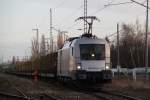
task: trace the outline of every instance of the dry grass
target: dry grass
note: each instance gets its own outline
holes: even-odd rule
[[[112,82],[112,86],[118,88],[122,88],[137,89],[150,89],[150,80],[146,81],[145,77],[138,77],[136,81],[131,78],[133,77],[129,77],[122,76],[118,77],[114,77]]]

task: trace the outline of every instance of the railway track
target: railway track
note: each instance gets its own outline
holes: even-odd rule
[[[22,90],[19,86],[18,88],[18,84],[17,86],[14,81],[8,80],[10,79],[6,77],[2,80],[5,81],[7,83],[7,87],[8,87],[7,91],[4,91],[0,92],[0,100],[61,100],[57,98],[46,93],[41,93],[37,94],[33,95],[35,94],[32,95],[28,94],[28,95],[23,91],[25,90]]]
[[[39,97],[39,99],[34,99],[28,98],[21,96],[11,94],[5,93],[0,92],[0,100],[61,100],[53,96],[51,96],[47,94],[41,94]]]
[[[101,90],[99,92],[91,93],[90,94],[96,97],[101,99],[102,98],[104,100],[142,100],[136,97],[131,96],[121,93],[113,92]]]
[[[130,96],[120,92],[115,92],[115,91],[106,91],[101,89],[101,86],[97,88],[89,88],[87,86],[89,86],[88,84],[87,86],[82,86],[80,87],[80,86],[78,86],[77,85],[75,86],[73,85],[73,86],[72,85],[70,86],[70,83],[69,86],[67,85],[67,88],[70,88],[71,87],[71,89],[75,90],[75,91],[81,92],[81,93],[88,94],[88,95],[92,96],[98,99],[98,100],[141,100],[142,99],[136,98],[136,97]],[[14,99],[14,100],[33,100],[33,99],[30,98],[23,92],[21,90],[15,87],[13,84],[9,82],[9,80],[8,81],[9,83],[12,85],[12,87],[14,87],[20,93],[21,97],[20,96],[18,97],[18,96],[17,97],[15,96],[14,95],[12,97],[14,97],[15,98],[16,97],[16,98],[19,98],[20,97],[20,99]],[[41,94],[40,95],[38,99],[34,99],[34,100],[61,100],[52,96],[50,96],[51,95],[45,94],[45,93]],[[13,99],[10,99],[10,100],[13,100]],[[22,99],[21,97],[23,97]],[[65,86],[66,87],[66,86]],[[0,94],[1,95],[1,94]]]
[[[0,92],[0,100],[1,98],[7,98],[7,99],[4,99],[4,100],[35,100],[25,94],[23,91],[13,84],[13,82],[10,82],[10,80],[9,79],[5,77],[5,80],[7,83],[9,85],[8,92]],[[9,90],[11,90],[9,91]],[[10,98],[10,99],[9,98]],[[3,99],[2,100],[3,100]]]
[[[26,97],[16,95],[5,93],[0,92],[0,99],[3,100],[32,100],[34,99],[24,98]]]
[[[74,89],[79,92],[90,95],[97,98],[97,99],[104,100],[142,100],[142,99],[128,95],[124,93],[115,91],[116,90],[112,91],[105,90],[100,87],[91,88],[84,86],[79,87],[79,86],[76,85],[73,89]]]
[[[25,85],[25,88],[24,85],[25,84],[27,84],[23,82],[21,78],[21,81],[20,79],[11,77],[11,75],[7,75],[6,73],[6,75],[2,73],[0,73],[0,80],[1,78],[0,83],[0,100],[60,100],[59,98],[46,93],[45,93],[46,91],[39,87],[35,87],[31,88],[31,93],[29,89],[30,89],[30,86],[29,87],[30,83],[28,85]],[[31,82],[32,83],[31,85],[35,84]],[[28,87],[27,88],[26,90],[26,86]]]
[[[112,91],[98,90],[100,91],[96,90],[96,92],[92,92],[91,89],[89,92],[86,88],[86,92],[85,90],[78,90],[81,92],[85,94],[87,94],[97,98],[97,99],[104,100],[142,100],[142,99],[135,97],[127,95],[123,93],[111,92]]]
[[[53,96],[49,95],[45,93],[44,93],[40,95],[40,100],[61,100]]]

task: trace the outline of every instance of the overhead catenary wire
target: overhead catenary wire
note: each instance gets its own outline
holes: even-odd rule
[[[103,7],[99,9],[93,13],[92,12],[92,16],[94,14],[100,13],[99,12],[104,10],[104,9],[108,7],[104,6]],[[68,0],[63,0],[59,5],[61,6],[58,7],[58,4],[55,8],[54,6],[55,9],[58,8],[65,4],[65,2],[69,1]],[[76,25],[78,24],[73,24],[69,26],[68,25],[67,29],[71,29]],[[68,22],[68,18],[70,19],[70,17],[69,16],[74,16],[76,14],[72,13],[68,16],[68,17],[64,18],[67,19]],[[63,20],[60,24],[62,27],[63,22],[65,22],[67,20]],[[108,3],[112,3],[116,0],[112,0],[111,2]],[[81,9],[83,5],[79,7],[79,9]],[[77,12],[78,12],[78,7],[76,11]],[[144,0],[143,4],[145,2]],[[122,4],[124,3],[119,3]],[[126,1],[126,3],[127,3],[127,2]]]
[[[105,6],[101,8],[91,14],[92,15],[93,15],[105,9],[106,8],[108,7]],[[71,29],[76,25],[78,24],[76,23],[73,24],[66,28],[67,30]],[[70,16],[76,15],[73,13],[72,12],[69,16],[70,19]],[[80,10],[83,6],[83,5],[78,8],[76,9],[79,10]],[[115,1],[113,0],[109,3],[113,3]],[[66,20],[61,21],[64,22]],[[67,18],[69,17],[65,17]],[[67,19],[67,20],[68,20],[69,19]]]
[[[136,16],[142,15],[144,15],[142,14],[146,12],[143,12],[137,15]],[[118,2],[118,5],[122,5],[123,3],[119,4]],[[146,1],[141,2],[144,4]],[[126,5],[127,3],[126,1],[126,3],[124,2]],[[111,5],[110,4],[110,6],[111,6]],[[103,10],[103,9],[102,8],[102,10]],[[97,11],[97,13],[98,13],[98,12]],[[134,16],[134,18],[135,18],[135,17]],[[114,32],[114,34],[115,34],[115,33]]]
[[[69,30],[73,28],[73,27],[77,25],[77,23],[73,23],[73,24],[66,28],[66,30]]]
[[[140,3],[134,0],[131,0],[131,1],[144,7],[146,8],[148,7],[142,3]],[[150,9],[150,7],[147,8],[149,9]]]
[[[112,3],[115,1],[112,1],[109,3],[105,5],[103,5],[105,6],[101,8],[91,14],[92,15],[93,15],[101,11],[110,6],[117,5],[132,4],[133,2],[133,0],[126,2]],[[147,1],[145,0],[145,1],[140,4],[143,4]]]
[[[104,7],[99,9],[90,15],[93,15],[101,11],[106,8],[105,5]],[[78,24],[76,23],[73,24],[66,28],[68,30],[72,28],[76,25]],[[115,1],[111,1],[111,3],[113,2]],[[81,9],[83,7],[78,8]]]
[[[89,15],[94,15],[99,12],[104,10],[104,9],[108,7],[105,6],[92,13]]]
[[[62,2],[53,8],[55,10],[59,8],[65,4],[68,0],[63,0]]]
[[[105,37],[109,37],[109,38],[115,35],[117,35],[117,32],[113,33]],[[123,31],[122,30],[122,29],[118,31],[119,32]]]
[[[128,2],[124,2],[124,3],[108,4],[108,7],[109,5],[120,5],[120,4],[125,4],[128,3]],[[117,34],[116,32],[115,33],[113,33],[105,37],[111,37]],[[143,1],[141,4],[144,4],[147,0]],[[119,30],[120,33],[122,30]],[[144,13],[142,12],[142,14]],[[129,3],[131,3],[129,2]],[[132,1],[132,0],[131,0]],[[141,14],[141,13],[140,14]]]
[[[104,9],[108,7],[104,6],[105,7],[101,8],[93,13],[91,14],[94,14],[99,13],[99,12],[104,10]],[[132,4],[134,2],[122,2],[114,5],[118,5],[129,4],[131,3]],[[70,29],[76,25],[77,24],[74,24],[69,27],[68,28]],[[143,4],[147,1],[143,1],[142,4]],[[140,12],[140,14],[141,14],[141,13]],[[136,14],[136,16],[137,16],[137,15]]]
[[[107,8],[105,5],[101,8],[100,8],[94,12],[89,15],[94,15],[99,12],[105,10],[103,9]],[[109,4],[114,2],[116,0],[112,0],[112,1],[107,4]]]
[[[108,4],[103,6],[109,6],[116,5],[129,4],[134,3],[132,1],[130,2],[124,2],[116,3],[112,4],[114,3],[110,3]]]
[[[63,19],[65,20],[61,20],[63,21],[59,24],[62,25],[63,25],[63,22],[65,22],[72,18],[72,16],[73,16],[80,11],[81,8],[82,10],[83,6],[84,5],[82,5],[78,7],[75,11],[70,14],[65,18]],[[77,25],[77,23],[74,23],[72,24],[66,28],[64,29],[69,30],[73,28],[73,27]]]
[[[69,20],[77,13],[78,13],[81,8],[83,8],[83,5],[82,5],[79,7],[73,12],[67,16],[63,19],[62,20],[59,24],[56,24],[61,26],[63,23],[64,22]]]
[[[54,7],[52,7],[53,11],[54,11],[59,8],[63,6],[67,1],[68,3],[68,0],[63,0],[63,1],[59,3],[59,4]],[[48,16],[43,16],[42,20],[40,22],[39,26],[43,26],[41,25],[46,21],[46,17]]]

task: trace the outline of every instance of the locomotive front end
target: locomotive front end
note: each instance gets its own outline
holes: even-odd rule
[[[77,80],[86,80],[91,82],[95,81],[93,82],[106,82],[106,81],[110,82],[112,78],[112,75],[110,67],[110,52],[109,45],[104,42],[100,42],[100,40],[95,39],[91,39],[93,40],[89,42],[91,43],[86,43],[86,42],[79,44],[79,56],[80,56],[76,63],[76,76]]]
[[[81,81],[82,80],[86,80],[90,82],[99,82],[99,83],[103,81],[111,81],[112,75],[111,76],[110,59],[110,48],[106,41],[104,39],[100,39],[96,37],[90,37],[80,36],[82,37],[72,38],[66,42],[62,49],[58,51],[58,61],[57,66],[58,64],[57,71],[57,77],[62,80],[77,80]]]

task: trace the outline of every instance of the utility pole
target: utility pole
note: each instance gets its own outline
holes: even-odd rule
[[[35,29],[31,29],[34,31],[36,31],[36,39],[37,51],[37,57],[39,54],[39,29],[37,28]]]
[[[45,36],[43,34],[41,38],[40,49],[40,55],[42,56],[46,56],[46,46],[45,41],[46,43],[45,38]]]
[[[119,24],[117,22],[117,63],[118,75],[119,77],[120,71],[120,56],[119,43]]]
[[[53,41],[52,28],[52,9],[50,9],[50,52],[53,52]]]
[[[40,56],[39,53],[40,53],[39,46],[39,29],[37,28],[35,29],[31,29],[34,31],[36,31],[36,38],[37,38],[36,42],[36,46],[37,52],[36,50],[37,55],[36,53],[36,59],[39,59],[34,63],[36,63],[35,67],[34,76],[34,80],[36,84],[38,80],[39,68],[40,68],[39,63]]]
[[[84,21],[85,19],[84,24],[84,34],[88,33],[87,32],[87,0],[84,0]]]
[[[147,0],[147,4],[146,15],[146,28],[145,41],[145,60],[146,74],[146,80],[148,80],[148,17],[149,7],[148,9],[149,4],[149,0]]]
[[[120,66],[120,60],[119,53],[120,55],[119,51],[120,53],[119,48],[119,24],[117,22],[117,65]]]

